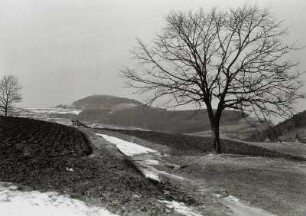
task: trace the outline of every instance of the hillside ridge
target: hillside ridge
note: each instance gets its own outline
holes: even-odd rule
[[[301,141],[305,142],[306,140],[306,110],[292,116],[292,117],[283,121],[269,129],[256,133],[255,133],[249,138],[254,140],[255,141],[263,141],[267,140],[274,141]]]
[[[142,105],[142,103],[136,100],[123,97],[119,97],[110,95],[104,95],[100,94],[102,95],[91,95],[77,100],[72,103],[72,107],[74,108],[81,109],[94,109],[92,108],[99,109],[114,108],[117,106],[121,105],[125,105],[133,107],[134,106],[138,106]]]
[[[76,116],[51,115],[54,117],[58,117],[75,118],[88,124],[101,124],[107,127],[107,125],[131,128],[139,128],[147,130],[175,133],[190,133],[195,135],[208,134],[211,129],[209,120],[206,109],[196,110],[189,109],[187,110],[170,110],[147,106],[136,100],[132,99],[107,95],[93,95],[74,101],[71,108],[83,110]],[[246,120],[244,115],[240,111],[232,110],[225,110],[222,115],[221,121],[222,135],[230,138],[239,139],[245,139],[258,130],[262,130],[262,125],[257,121],[251,120],[253,121]]]

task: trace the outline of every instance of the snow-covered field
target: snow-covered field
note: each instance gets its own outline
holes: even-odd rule
[[[101,129],[105,129],[105,128],[109,129],[124,130],[131,130],[146,131],[150,131],[150,130],[137,127],[131,127],[119,126],[107,124],[94,123],[90,125],[87,125],[92,128]]]
[[[14,110],[14,116],[29,118],[31,118],[46,121],[55,122],[57,123],[66,125],[71,126],[72,124],[71,120],[67,118],[57,118],[50,116],[53,114],[68,114],[79,115],[79,113],[83,111],[82,110],[74,109],[50,108],[18,108]]]
[[[60,195],[54,192],[47,192],[43,193],[38,191],[22,191],[18,190],[18,187],[10,183],[0,182],[0,215],[7,216],[36,216],[40,215],[47,216],[116,216],[116,215],[103,208],[95,206],[89,206],[83,202],[79,200],[73,199],[68,196]]]
[[[25,108],[23,109],[31,112],[38,113],[55,114],[72,114],[79,115],[80,112],[82,112],[82,110],[76,109],[70,109],[54,108]]]

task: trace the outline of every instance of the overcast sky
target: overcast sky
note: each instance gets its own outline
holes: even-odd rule
[[[246,1],[236,0],[120,0],[0,0],[0,76],[7,74],[14,74],[19,78],[23,86],[23,98],[22,106],[35,107],[51,106],[62,103],[69,103],[79,98],[93,94],[108,94],[129,97],[142,100],[136,95],[131,95],[131,91],[124,88],[123,80],[120,76],[120,68],[129,65],[129,51],[135,43],[136,36],[148,42],[163,27],[165,15],[172,10],[187,10],[201,7],[209,9],[214,6],[225,8],[243,5]],[[261,6],[268,6],[276,17],[285,21],[291,32],[289,36],[290,41],[302,46],[306,45],[306,0],[259,0],[255,1],[247,0]],[[306,69],[306,50],[304,49],[294,57],[301,62],[300,69]],[[299,105],[301,110],[306,108],[306,100]]]

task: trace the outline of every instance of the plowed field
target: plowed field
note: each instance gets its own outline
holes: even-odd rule
[[[92,153],[88,138],[77,129],[58,124],[31,119],[10,117],[0,117],[0,153],[1,157],[16,155],[16,157],[35,157],[39,156],[44,157],[80,156],[88,155]]]

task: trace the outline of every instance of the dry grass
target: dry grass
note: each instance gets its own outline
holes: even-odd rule
[[[190,178],[201,183],[205,182],[205,185],[211,187],[213,191],[221,188],[226,189],[229,193],[250,204],[264,209],[278,215],[292,215],[301,216],[306,215],[306,209],[305,205],[306,195],[306,164],[279,159],[273,159],[258,157],[235,157],[223,155],[219,156],[208,155],[210,156],[194,157],[187,156],[181,157],[171,157],[171,162],[184,165],[188,165],[185,169],[173,170],[173,173]]]
[[[299,157],[306,158],[306,144],[297,143],[289,142],[275,143],[277,142],[271,143],[273,142],[252,142],[251,144],[255,145],[269,149],[273,151],[281,152],[282,153],[294,155]]]

